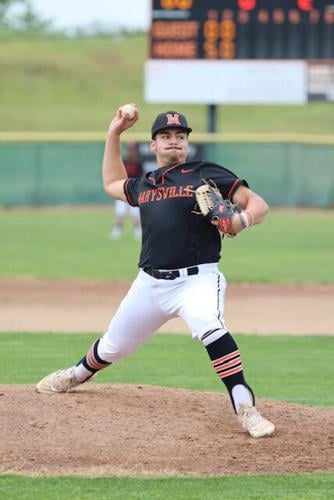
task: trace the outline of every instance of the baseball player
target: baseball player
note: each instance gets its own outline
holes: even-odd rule
[[[125,219],[128,213],[131,216],[133,224],[133,237],[138,241],[141,237],[140,213],[138,207],[132,206],[121,200],[115,200],[115,215],[116,221],[109,236],[111,239],[116,240],[120,239],[122,235]],[[128,142],[126,145],[126,150],[124,164],[128,177],[140,177],[143,172],[138,150],[136,142]]]
[[[227,388],[233,408],[243,429],[256,439],[274,434],[275,425],[261,415],[255,406],[253,391],[245,380],[240,352],[224,321],[224,297],[226,286],[225,276],[218,270],[222,240],[220,232],[227,236],[236,235],[246,228],[262,222],[268,210],[266,202],[257,194],[249,189],[248,184],[226,168],[208,161],[187,161],[189,135],[192,130],[183,114],[175,111],[164,112],[158,115],[152,124],[150,147],[155,154],[158,168],[139,178],[128,178],[121,156],[120,135],[138,120],[139,114],[137,107],[132,118],[123,113],[121,106],[110,124],[107,135],[103,163],[103,182],[106,192],[113,198],[122,200],[133,206],[139,206],[143,232],[138,274],[103,336],[95,341],[83,358],[75,366],[52,373],[41,380],[35,388],[41,393],[59,393],[66,392],[88,380],[99,371],[134,352],[166,321],[177,316],[183,318],[192,333],[193,338],[199,340],[207,351],[213,368]],[[214,184],[222,200],[205,217],[198,208],[196,192],[206,183]],[[236,208],[230,213],[227,209],[229,205]]]

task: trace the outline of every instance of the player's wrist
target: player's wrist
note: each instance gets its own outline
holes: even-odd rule
[[[107,133],[107,136],[111,138],[114,138],[119,139],[122,132],[116,129],[112,126],[109,126]]]

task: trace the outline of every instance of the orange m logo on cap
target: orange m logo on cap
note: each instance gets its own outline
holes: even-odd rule
[[[179,114],[175,113],[176,114],[167,114],[167,125],[181,125],[180,120]]]

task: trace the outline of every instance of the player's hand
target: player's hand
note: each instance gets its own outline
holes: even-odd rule
[[[117,111],[115,116],[112,120],[109,126],[108,132],[112,134],[119,135],[123,132],[131,127],[136,123],[139,118],[139,113],[138,108],[135,108],[135,114],[133,118],[129,118],[128,115],[122,113],[122,107],[120,107]]]
[[[245,225],[242,224],[240,217],[241,217],[239,213],[235,213],[231,218],[231,233],[235,236],[239,233],[245,229]],[[218,221],[216,220],[211,220],[211,223],[216,226],[218,226]],[[250,220],[249,223],[250,225]]]
[[[244,228],[241,223],[240,217],[239,213],[235,213],[232,217],[231,222],[231,226],[233,234],[235,235],[241,232]]]

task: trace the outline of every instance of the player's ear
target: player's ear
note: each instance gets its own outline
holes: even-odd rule
[[[156,141],[152,139],[150,143],[150,147],[151,151],[155,152],[156,150]]]

